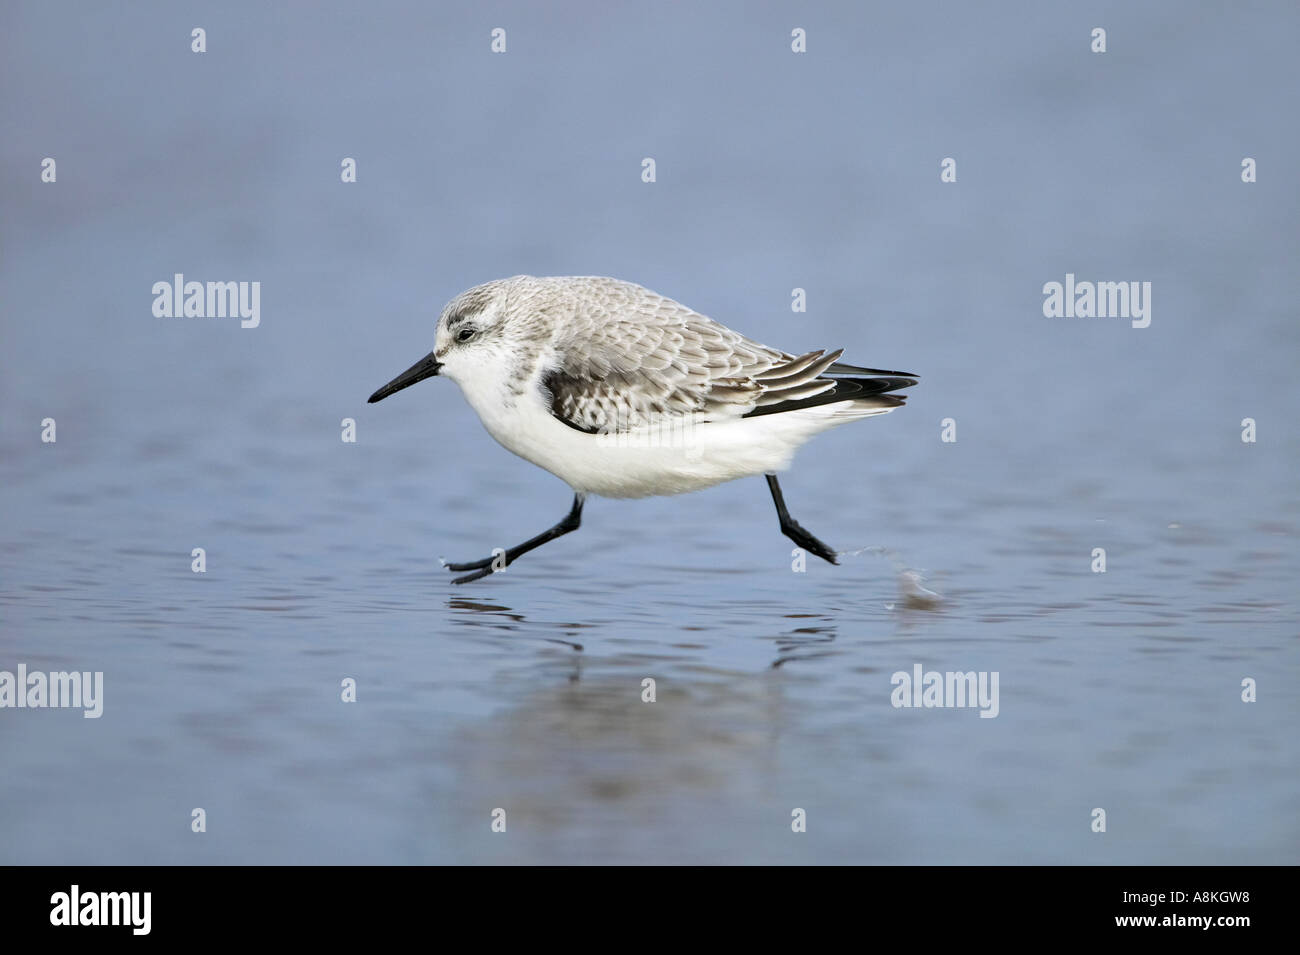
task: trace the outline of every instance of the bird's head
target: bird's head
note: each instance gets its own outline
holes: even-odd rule
[[[368,401],[373,403],[431,376],[440,375],[455,381],[464,389],[472,383],[485,386],[499,384],[513,377],[518,378],[523,370],[515,367],[536,326],[527,320],[528,310],[515,294],[529,279],[525,275],[481,284],[456,296],[443,309],[437,322],[433,351],[374,393]]]

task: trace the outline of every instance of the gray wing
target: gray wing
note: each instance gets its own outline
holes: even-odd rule
[[[794,356],[753,341],[673,301],[630,283],[614,282],[596,285],[555,343],[558,363],[542,380],[550,394],[552,414],[570,426],[589,432],[620,432],[669,416],[694,415],[705,421],[742,417],[769,407],[809,399],[835,389],[835,381],[820,376],[839,359],[842,350]]]

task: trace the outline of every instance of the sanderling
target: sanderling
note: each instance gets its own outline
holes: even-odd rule
[[[765,474],[783,533],[798,545],[834,564],[837,555],[789,515],[775,472],[788,467],[796,449],[810,437],[835,425],[891,411],[905,402],[892,392],[916,384],[917,375],[840,364],[841,349],[794,355],[758,343],[674,301],[635,284],[610,278],[515,276],[474,287],[451,300],[438,320],[433,351],[370,396],[371,404],[436,374],[455,381],[489,433],[505,448],[564,480],[575,491],[571,511],[558,524],[525,542],[478,561],[444,564],[451,572],[474,571],[452,582],[467,583],[503,569],[524,553],[578,528],[586,495],[625,498],[686,493],[745,476]]]

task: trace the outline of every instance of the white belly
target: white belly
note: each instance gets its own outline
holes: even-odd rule
[[[796,449],[813,434],[862,415],[844,413],[848,403],[789,413],[696,424],[682,421],[675,425],[617,434],[589,434],[572,428],[555,418],[539,400],[520,399],[514,407],[506,410],[496,401],[476,410],[490,434],[507,449],[562,479],[576,491],[612,498],[631,498],[682,493],[707,488],[733,479],[787,469]]]

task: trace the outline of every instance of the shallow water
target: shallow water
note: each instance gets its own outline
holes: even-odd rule
[[[461,862],[1296,863],[1300,523],[1296,188],[1283,171],[1295,141],[1294,9],[1180,21],[1176,7],[1105,8],[1113,52],[1087,54],[1087,26],[1056,12],[819,12],[804,59],[788,53],[789,16],[778,7],[604,13],[598,23],[501,6],[510,52],[492,58],[479,17],[401,10],[208,14],[209,53],[199,58],[163,5],[67,18],[45,5],[10,5],[4,35],[3,348],[0,352],[0,669],[104,671],[104,713],[0,709],[0,863]],[[437,558],[470,559],[526,538],[564,516],[569,490],[491,442],[450,382],[433,380],[371,407],[367,395],[427,351],[441,302],[470,284],[514,272],[618,274],[673,296],[761,340],[794,350],[844,345],[849,360],[921,374],[905,409],[815,438],[782,482],[793,515],[849,557],[798,572],[758,477],[680,498],[588,502],[582,529],[523,558],[505,574],[453,589]],[[152,317],[150,286],[179,270],[198,280],[261,280],[262,324]],[[1043,318],[1041,287],[1065,277],[1153,282],[1152,324]],[[924,669],[999,673],[999,712],[891,707],[891,674]],[[1242,155],[1259,156],[1260,182],[1244,186],[1235,171]],[[338,183],[339,157],[358,157],[359,183]],[[938,159],[958,156],[958,183],[938,183]],[[43,155],[59,158],[57,185],[34,174]],[[793,286],[808,289],[808,313],[789,312]],[[658,157],[658,182],[639,181],[644,155]],[[42,418],[57,419],[57,443],[39,442]],[[358,442],[340,441],[342,418],[356,418]],[[1242,679],[1258,681],[1258,703],[1241,702]],[[192,808],[207,811],[207,833],[190,832]],[[792,809],[807,810],[807,833],[791,833]],[[1090,831],[1093,808],[1107,809],[1106,834]],[[1258,441],[1241,442],[1242,418],[1257,420]],[[206,549],[207,573],[190,572],[194,547]],[[357,703],[339,701],[344,678],[357,681]],[[939,598],[909,600],[914,578]]]

